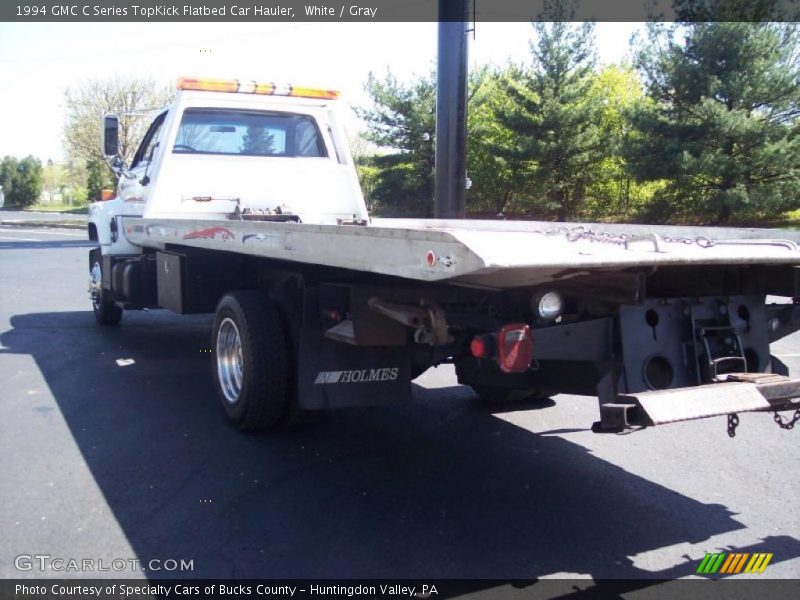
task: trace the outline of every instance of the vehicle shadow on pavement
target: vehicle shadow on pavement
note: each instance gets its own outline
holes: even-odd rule
[[[167,557],[195,560],[191,577],[410,578],[532,579],[556,573],[573,573],[602,578],[669,578],[694,574],[696,559],[658,572],[641,570],[627,557],[685,542],[696,543],[743,527],[725,506],[700,502],[633,474],[560,437],[538,435],[505,422],[477,406],[467,388],[417,389],[411,406],[332,412],[292,431],[246,436],[227,426],[210,382],[209,317],[179,317],[155,311],[125,315],[120,327],[97,328],[90,311],[13,315],[10,330],[0,336],[4,352],[33,356],[84,459],[119,524],[140,559]],[[763,541],[778,561],[800,556],[800,542],[785,535]],[[30,419],[43,418],[31,402]]]

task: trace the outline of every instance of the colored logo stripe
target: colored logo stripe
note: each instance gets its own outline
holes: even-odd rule
[[[700,574],[711,574],[716,573],[721,565],[723,560],[725,557],[725,553],[707,553],[699,566],[696,572]]]
[[[734,574],[740,572],[744,565],[745,561],[750,555],[747,553],[731,553],[721,568],[720,573],[727,574]]]
[[[723,553],[706,553],[696,571],[697,574],[714,574],[718,572],[721,574],[736,574],[742,572],[743,568],[745,573],[763,573],[773,556],[773,553]]]
[[[773,553],[754,553],[745,570],[746,573],[763,573],[766,567],[773,557]]]

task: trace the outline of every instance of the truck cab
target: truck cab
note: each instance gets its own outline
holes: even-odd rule
[[[104,154],[119,178],[115,199],[89,205],[90,236],[100,242],[105,254],[128,254],[140,251],[126,241],[117,218],[125,216],[211,220],[242,218],[289,220],[315,224],[335,224],[343,222],[366,222],[368,215],[346,139],[339,122],[337,106],[338,91],[245,82],[181,78],[175,100],[154,118],[128,166],[118,156],[116,138],[119,122],[115,115],[104,116]]]

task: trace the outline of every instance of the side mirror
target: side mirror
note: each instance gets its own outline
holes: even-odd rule
[[[113,114],[107,114],[103,116],[102,133],[102,150],[104,156],[108,161],[118,156],[119,152],[119,118]]]

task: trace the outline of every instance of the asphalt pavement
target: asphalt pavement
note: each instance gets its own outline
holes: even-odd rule
[[[210,317],[182,317],[163,311],[126,313],[119,327],[103,328],[95,325],[86,289],[88,243],[79,231],[0,226],[0,474],[0,577],[97,576],[142,577],[141,566],[106,573],[21,570],[19,556],[48,555],[52,558],[139,561],[150,577],[375,577],[531,579],[547,577],[668,578],[691,576],[707,551],[773,552],[774,558],[762,577],[800,578],[800,481],[798,474],[800,427],[783,432],[767,414],[743,414],[736,438],[727,437],[724,417],[660,427],[623,435],[596,435],[588,429],[597,417],[596,398],[561,395],[549,402],[519,405],[498,413],[480,405],[469,389],[458,385],[450,368],[431,369],[415,382],[413,403],[404,406],[323,413],[297,429],[277,434],[241,435],[228,426],[212,389],[209,357]],[[797,373],[800,368],[800,335],[776,343],[772,349]],[[169,560],[192,561],[192,571],[171,570]]]
[[[54,219],[62,219],[67,221],[86,222],[86,214],[75,214],[45,211],[27,211],[12,210],[5,208],[0,211],[0,219],[4,220],[19,220],[42,221],[46,221]]]
[[[64,228],[71,228],[80,229],[85,228],[87,216],[84,214],[73,214],[53,212],[35,211],[22,211],[3,209],[0,212],[0,227],[7,226],[20,226],[24,227],[30,225],[37,227],[48,226],[60,226]]]

